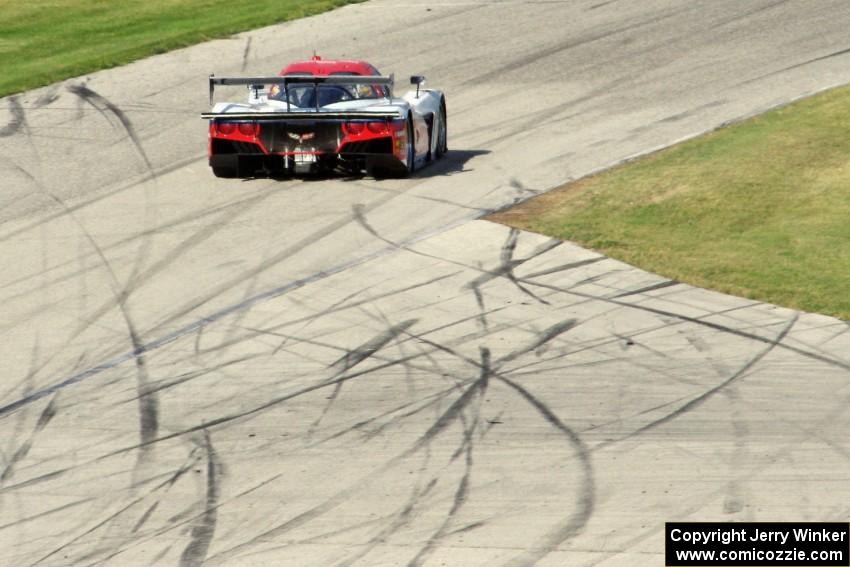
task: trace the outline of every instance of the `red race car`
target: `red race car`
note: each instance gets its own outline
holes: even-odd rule
[[[364,61],[348,60],[324,60],[315,55],[311,60],[289,64],[275,77],[209,77],[211,111],[202,115],[209,123],[209,162],[214,174],[220,177],[251,177],[259,175],[300,174],[339,171],[377,175],[408,175],[421,165],[441,157],[447,150],[447,120],[445,96],[441,91],[422,88],[424,76],[411,76],[411,90],[398,98],[393,95],[393,77],[380,75],[375,67]],[[248,89],[247,103],[223,102],[213,104],[216,85],[245,85]]]

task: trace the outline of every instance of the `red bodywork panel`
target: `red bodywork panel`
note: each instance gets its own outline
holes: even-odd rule
[[[369,75],[379,75],[378,70],[373,66],[365,61],[353,60],[322,60],[319,56],[315,56],[309,61],[297,62],[293,63],[282,69],[279,75],[283,76],[291,74],[307,74],[319,76],[326,76],[334,74],[345,73],[368,76]]]

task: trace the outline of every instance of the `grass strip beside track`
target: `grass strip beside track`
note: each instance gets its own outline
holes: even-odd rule
[[[0,78],[0,97],[99,70],[124,64],[137,59],[242,31],[322,12],[333,8],[364,0],[124,0],[115,2],[104,0],[0,0],[0,58],[3,62]]]
[[[493,216],[491,220],[579,243],[646,270],[690,284],[789,307],[831,315],[850,320],[850,88],[844,87],[820,94],[567,185]]]

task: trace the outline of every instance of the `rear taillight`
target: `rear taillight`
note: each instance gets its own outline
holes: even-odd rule
[[[238,123],[238,129],[240,133],[246,136],[256,136],[259,132],[260,128],[258,123]]]
[[[383,122],[368,122],[367,125],[368,130],[375,134],[384,134],[388,133],[388,128],[387,123]]]
[[[246,122],[241,123],[227,122],[219,122],[214,125],[215,132],[219,134],[228,136],[237,133],[244,136],[255,137],[260,133],[260,126],[258,123]]]
[[[260,133],[260,125],[255,122],[241,122],[239,125],[239,133],[245,136],[255,136]]]
[[[360,134],[364,129],[364,124],[356,122],[345,122],[344,127],[345,131],[349,134],[356,135]]]
[[[216,124],[216,128],[218,132],[222,134],[227,135],[233,134],[236,130],[236,124],[227,122],[221,122]]]

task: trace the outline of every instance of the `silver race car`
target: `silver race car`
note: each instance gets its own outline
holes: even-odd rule
[[[393,77],[381,76],[375,67],[363,61],[347,60],[324,60],[315,55],[311,60],[290,64],[276,77],[209,77],[211,111],[201,115],[209,121],[209,162],[214,174],[220,177],[245,177],[342,171],[380,176],[407,176],[419,167],[444,155],[447,150],[447,120],[445,96],[441,91],[422,88],[425,77],[411,76],[411,90],[400,97],[393,96]],[[213,104],[216,85],[247,85],[249,98],[246,103],[224,102]]]

